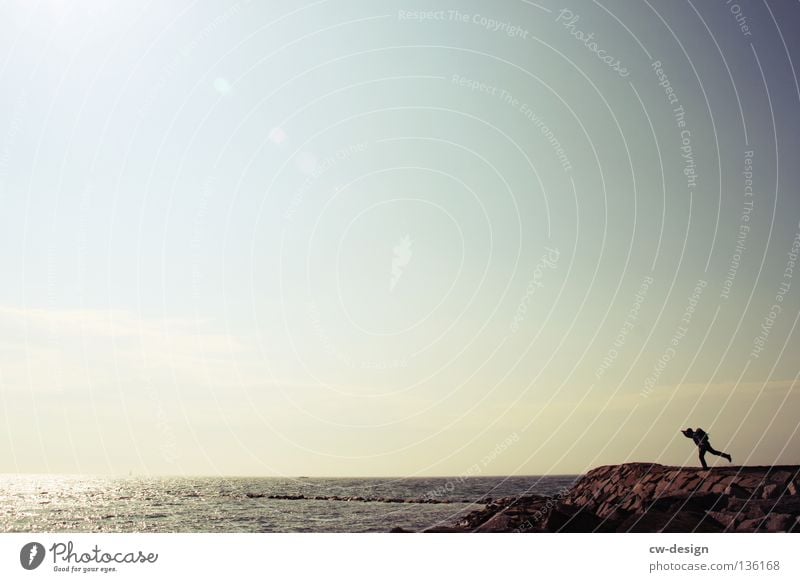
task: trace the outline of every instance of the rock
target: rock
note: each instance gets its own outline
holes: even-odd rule
[[[796,472],[793,474],[792,472],[784,470],[773,471],[769,476],[769,481],[774,484],[781,488],[783,488],[792,477],[796,476]]]
[[[758,489],[760,491],[766,483],[764,482],[763,476],[753,475],[743,475],[741,478],[737,479],[737,484],[745,488],[749,489],[754,490]]]
[[[680,474],[673,480],[673,487],[678,490],[687,488],[686,485],[690,480],[690,476],[686,474]]]
[[[789,532],[792,528],[796,521],[795,517],[789,514],[772,513],[766,516],[761,526],[762,529],[768,532]]]
[[[579,508],[562,504],[558,504],[546,515],[543,525],[543,530],[551,532],[575,533],[588,532],[611,532],[615,531],[618,524],[608,519],[603,519],[589,511]]]
[[[608,501],[600,505],[596,512],[598,516],[603,518],[607,517],[611,515],[617,511],[622,511],[617,502]]]
[[[666,494],[667,492],[671,490],[671,482],[665,480],[661,480],[663,481],[658,482],[654,491],[655,497],[659,497]]]
[[[731,481],[730,477],[723,475],[712,475],[699,482],[698,483],[697,491],[704,493],[722,493]]]
[[[778,497],[781,491],[782,486],[775,484],[764,485],[761,496],[764,499],[769,499]]]
[[[749,519],[742,522],[738,525],[735,531],[745,533],[752,533],[756,532],[758,527],[763,519],[764,518],[752,518],[754,519]]]
[[[798,524],[798,516],[787,514],[773,513],[765,516],[748,519],[741,522],[735,531],[740,532],[796,532],[800,531],[800,527]]]
[[[697,511],[684,511],[676,512],[651,509],[645,513],[632,515],[618,526],[617,532],[719,532],[723,530],[724,526],[705,513]]]
[[[784,513],[792,515],[800,515],[800,497],[794,496],[784,496],[775,500],[752,499],[728,498],[727,505],[727,510],[738,512],[755,517],[757,515],[763,516],[772,513]]]
[[[681,495],[666,496],[653,501],[652,506],[655,510],[675,513],[683,511],[702,512],[725,507],[726,503],[726,498],[718,494],[710,493],[705,494]]]
[[[726,531],[735,529],[737,524],[737,520],[738,514],[726,511],[709,511],[708,514],[711,518],[723,525]]]
[[[731,483],[725,487],[724,491],[724,495],[731,497],[744,498],[749,498],[752,496],[751,492],[746,490],[735,483]]]
[[[498,513],[487,521],[476,528],[475,532],[486,533],[495,533],[507,531],[511,529],[511,521],[510,517],[502,513]]]

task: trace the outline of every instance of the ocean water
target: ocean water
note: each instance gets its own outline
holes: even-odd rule
[[[234,478],[214,477],[192,478],[127,478],[38,475],[0,475],[0,530],[6,532],[386,532],[396,526],[412,530],[451,525],[463,514],[483,507],[485,499],[524,494],[555,495],[571,485],[578,476],[514,477],[478,477],[378,479],[352,478]],[[268,495],[305,496],[301,499],[269,499]],[[421,500],[435,500],[446,503],[415,503]],[[341,499],[313,499],[313,497],[335,497]],[[347,500],[358,497],[374,501]]]

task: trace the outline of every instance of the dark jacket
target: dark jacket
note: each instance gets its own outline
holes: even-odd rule
[[[696,445],[701,448],[709,446],[708,434],[704,431],[702,429],[698,428],[690,434],[687,433],[687,431],[682,431],[684,435],[688,438],[692,438]]]

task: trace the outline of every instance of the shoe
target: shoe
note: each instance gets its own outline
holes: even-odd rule
[[[732,458],[730,454],[725,454],[724,457],[730,462],[732,462]]]

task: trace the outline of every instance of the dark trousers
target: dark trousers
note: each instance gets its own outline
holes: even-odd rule
[[[707,470],[708,466],[705,460],[705,455],[707,452],[717,456],[726,456],[726,454],[713,449],[710,444],[705,444],[699,447],[699,458],[703,468]]]

